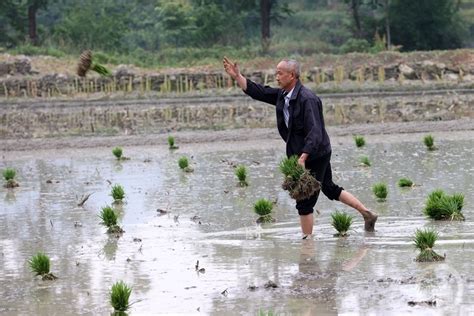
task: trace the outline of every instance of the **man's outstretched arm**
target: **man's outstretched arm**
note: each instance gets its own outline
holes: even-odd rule
[[[233,63],[226,57],[224,57],[223,62],[224,68],[227,73],[233,79],[234,79],[242,90],[245,91],[247,90],[247,79],[241,74],[239,69],[237,63]]]

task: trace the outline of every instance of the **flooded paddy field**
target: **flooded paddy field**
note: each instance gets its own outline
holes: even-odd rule
[[[282,178],[277,166],[284,154],[284,143],[274,139],[237,142],[220,142],[182,145],[178,150],[171,151],[165,146],[124,146],[124,154],[131,160],[117,161],[108,148],[55,149],[1,153],[0,170],[10,166],[17,170],[20,187],[12,189],[0,188],[0,315],[105,315],[110,313],[109,292],[113,283],[121,279],[132,287],[130,315],[150,314],[253,315],[271,313],[281,315],[374,315],[379,314],[448,315],[469,315],[474,313],[474,131],[433,133],[438,150],[428,152],[422,142],[423,134],[398,134],[366,137],[367,146],[357,149],[351,136],[333,137],[333,169],[335,181],[354,194],[379,215],[375,233],[364,233],[362,218],[340,203],[329,201],[322,194],[316,207],[321,213],[315,217],[314,240],[300,240],[299,220],[293,202],[281,188]],[[426,218],[422,212],[428,193],[437,188],[465,194],[464,222],[435,222]],[[101,207],[113,203],[110,193],[112,184],[122,184],[126,194],[125,203],[118,207],[120,223],[125,232],[120,238],[107,235],[98,217]],[[416,228],[434,228],[441,234],[434,249],[447,258],[444,262],[420,263],[414,261],[417,254],[412,239]],[[51,271],[59,278],[53,282],[35,278],[28,265],[28,258],[42,250],[51,257]],[[344,210],[356,217],[348,238],[335,238],[329,215],[336,210]],[[266,198],[276,202],[272,213],[277,222],[257,226],[253,205],[258,198]],[[233,166],[244,163],[248,168],[250,187],[238,188]],[[371,191],[373,183],[386,182],[389,190],[386,202],[378,202]],[[182,155],[188,156],[195,171],[187,174],[179,169],[177,162]],[[411,179],[418,185],[412,188],[399,188],[396,183],[403,176]],[[361,155],[367,155],[372,163],[372,167],[361,167],[358,162]],[[93,193],[82,207],[77,206],[82,196]],[[197,260],[204,271],[196,271]]]

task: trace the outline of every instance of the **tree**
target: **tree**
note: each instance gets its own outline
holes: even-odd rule
[[[37,29],[37,24],[36,19],[37,11],[42,8],[46,8],[48,4],[48,0],[28,0],[27,4],[28,18],[28,29],[29,39],[32,44],[36,45],[38,44]]]
[[[270,29],[271,21],[274,21],[275,23],[279,23],[287,16],[293,13],[287,4],[283,4],[276,0],[260,0],[260,11],[261,33],[261,39],[262,51],[264,54],[268,53],[270,47],[271,41],[271,34]]]

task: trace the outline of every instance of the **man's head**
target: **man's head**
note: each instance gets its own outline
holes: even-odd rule
[[[287,91],[291,91],[291,90],[296,84],[300,76],[300,67],[299,63],[295,60],[291,59],[284,59],[278,63],[276,71],[276,80],[281,88]]]

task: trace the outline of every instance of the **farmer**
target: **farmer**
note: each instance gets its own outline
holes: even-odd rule
[[[276,70],[276,80],[280,88],[274,88],[258,84],[244,77],[241,73],[237,64],[224,57],[223,62],[224,68],[228,75],[234,79],[245,93],[254,99],[275,105],[278,130],[282,138],[286,143],[286,153],[288,157],[295,155],[299,156],[298,163],[309,170],[314,177],[320,182],[323,193],[331,200],[337,200],[357,210],[364,218],[366,231],[373,231],[378,216],[367,208],[354,196],[332,181],[332,173],[330,161],[331,157],[331,147],[329,138],[325,128],[321,100],[312,92],[300,83],[300,65],[296,60],[285,59],[278,63]],[[307,199],[296,202],[296,208],[300,217],[300,222],[304,240],[312,235],[313,227],[313,211],[319,195],[319,190],[313,195]]]

